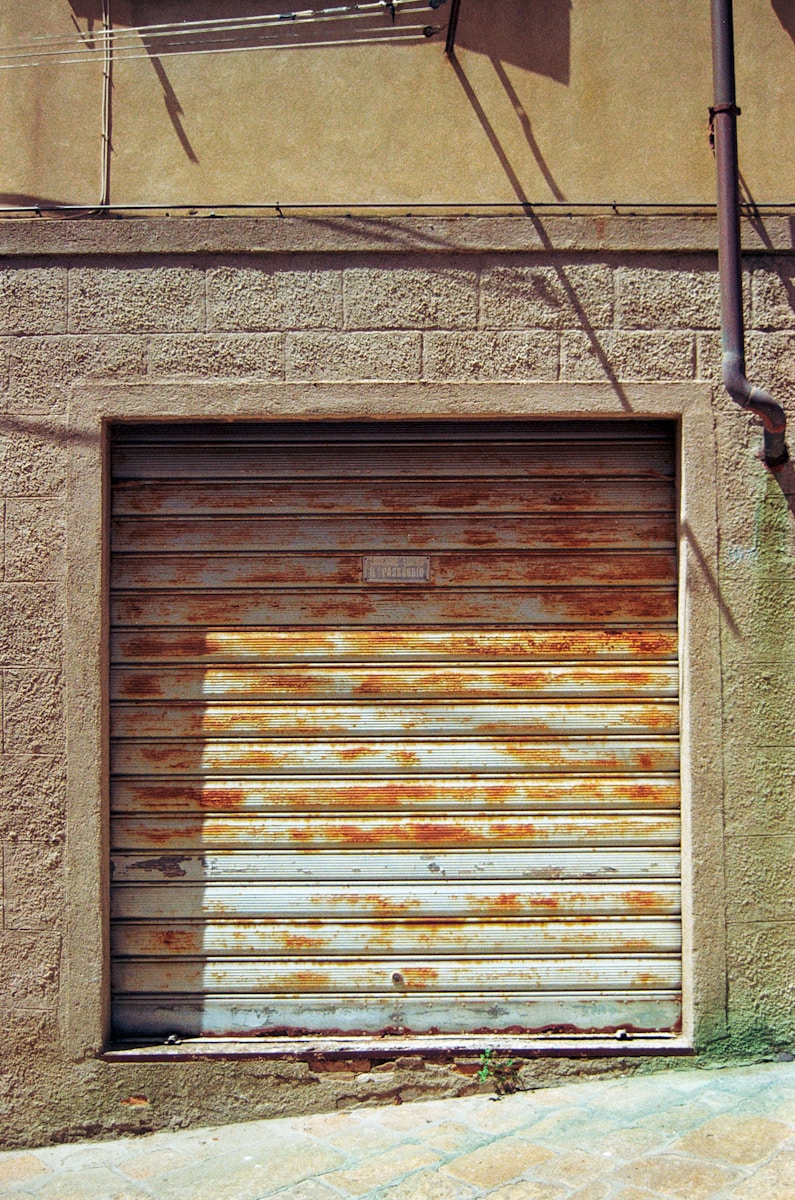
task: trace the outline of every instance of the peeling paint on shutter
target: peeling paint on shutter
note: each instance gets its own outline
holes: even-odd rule
[[[414,423],[126,425],[114,430],[112,452],[111,728],[113,1028],[117,1039],[317,1033],[545,1033],[676,1032],[681,1008],[675,455],[673,427],[663,422]]]

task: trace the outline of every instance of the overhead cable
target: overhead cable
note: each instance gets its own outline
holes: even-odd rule
[[[393,5],[390,0],[370,0],[365,3],[354,3],[323,8],[288,11],[275,14],[258,14],[247,17],[204,18],[199,20],[170,22],[127,27],[116,32],[147,33],[162,29],[175,29],[203,27],[222,27],[234,23],[237,27],[261,22],[280,23],[316,17],[340,17],[347,14],[355,16],[368,12],[390,12]],[[413,6],[421,8],[435,6],[426,0],[394,0],[394,6],[398,13]],[[65,35],[42,35],[31,39],[30,45],[42,42],[67,40]]]
[[[39,60],[57,58],[61,61],[86,61],[109,42],[118,57],[138,48],[141,40],[147,44],[161,38],[172,44],[178,39],[185,39],[182,44],[196,44],[199,35],[206,35],[205,40],[212,43],[221,40],[217,35],[225,33],[247,34],[286,24],[313,24],[375,16],[379,12],[388,14],[393,10],[389,0],[376,0],[368,3],[343,5],[320,9],[308,9],[276,14],[262,14],[250,17],[224,18],[133,26],[121,30],[103,29],[101,37],[89,40],[86,34],[44,36],[0,48],[0,66],[7,68],[14,65],[39,65]],[[415,16],[426,5],[415,0],[408,0],[399,10]],[[80,46],[88,53],[75,60],[59,57],[76,51]],[[34,64],[25,60],[37,59]]]
[[[127,54],[114,54],[114,62],[160,57],[239,53],[261,49],[278,50],[327,47],[382,44],[386,42],[416,42],[427,39],[426,27],[418,26],[405,27],[394,32],[390,30],[375,36],[325,40],[321,43],[314,41],[294,41],[278,43],[235,46],[216,48],[154,50]],[[58,59],[47,65],[82,65],[95,60],[82,57],[74,59]],[[44,65],[37,62],[20,64],[3,64],[0,60],[0,70],[31,68]],[[413,27],[417,32],[411,33]]]
[[[101,117],[101,161],[100,208],[106,207],[110,201],[111,157],[111,103],[113,56],[110,39],[111,25],[111,0],[102,0],[103,62],[102,98]]]

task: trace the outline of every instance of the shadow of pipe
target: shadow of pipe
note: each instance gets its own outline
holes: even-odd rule
[[[787,502],[788,509],[793,518],[795,518],[795,466],[790,459],[780,470],[771,473],[772,477],[780,488]]]
[[[60,423],[58,418],[51,420],[33,417],[15,417],[10,414],[3,414],[0,418],[0,438],[5,434],[20,433],[65,447],[71,444],[96,445],[100,439],[100,432],[92,432],[70,427],[65,423]]]
[[[491,62],[494,70],[516,114],[528,145],[548,187],[556,200],[565,201],[566,197],[558,186],[549,168],[533,133],[531,124],[526,111],[506,72],[504,64],[499,60],[492,58]]]
[[[553,265],[561,286],[569,302],[579,321],[582,331],[586,334],[592,350],[606,378],[625,412],[633,412],[633,407],[625,389],[618,377],[601,342],[582,305],[573,286],[567,276],[565,269],[557,259],[553,259]],[[530,212],[530,217],[536,230],[539,239],[551,255],[555,248],[543,224],[534,213]]]
[[[48,210],[62,206],[67,206],[80,209],[81,213],[94,210],[95,206],[91,203],[82,204],[72,198],[62,198],[46,197],[33,194],[17,192],[0,192],[0,206],[5,206],[12,209],[25,208]]]
[[[70,0],[71,15],[72,23],[80,36],[92,49],[95,44],[95,34],[102,29],[103,17],[102,0]],[[79,19],[85,21],[85,28],[80,26]]]
[[[744,207],[743,214],[752,226],[763,245],[771,252],[775,252],[774,244],[766,228],[762,213],[743,174],[739,171],[739,178],[741,197]],[[795,311],[795,285],[787,275],[786,266],[781,270],[777,271],[778,276],[785,291],[791,308]],[[795,230],[795,219],[791,219],[791,225]]]
[[[143,44],[161,87],[163,94],[164,104],[175,133],[186,156],[193,164],[199,161],[184,126],[183,120],[185,114],[183,109],[159,57],[150,39],[142,38]]]
[[[488,141],[518,200],[524,205],[529,205],[529,201],[524,189],[481,103],[460,62],[455,56],[450,59],[452,68],[464,93],[478,120]]]
[[[536,215],[523,187],[475,91],[458,59],[452,57],[451,65],[462,88],[513,190],[535,228],[537,236],[544,248],[554,255],[555,248],[543,223]],[[587,337],[601,369],[625,411],[632,412],[632,404],[611,363],[563,267],[553,258],[553,264],[561,286]],[[507,78],[509,99],[516,95]],[[552,179],[555,192],[560,192]]]

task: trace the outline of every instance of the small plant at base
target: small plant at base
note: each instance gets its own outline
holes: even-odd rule
[[[480,1083],[492,1082],[498,1098],[524,1089],[519,1073],[519,1066],[514,1059],[502,1060],[495,1056],[493,1049],[486,1049],[481,1056],[481,1065],[476,1077]]]

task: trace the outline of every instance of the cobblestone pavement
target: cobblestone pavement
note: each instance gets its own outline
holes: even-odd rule
[[[496,1098],[488,1095],[203,1129],[0,1154],[0,1196],[23,1200],[283,1200],[471,1200],[487,1196],[492,1200],[793,1200],[795,1196],[795,1063],[773,1063],[743,1068],[665,1072],[636,1079],[592,1081]]]

